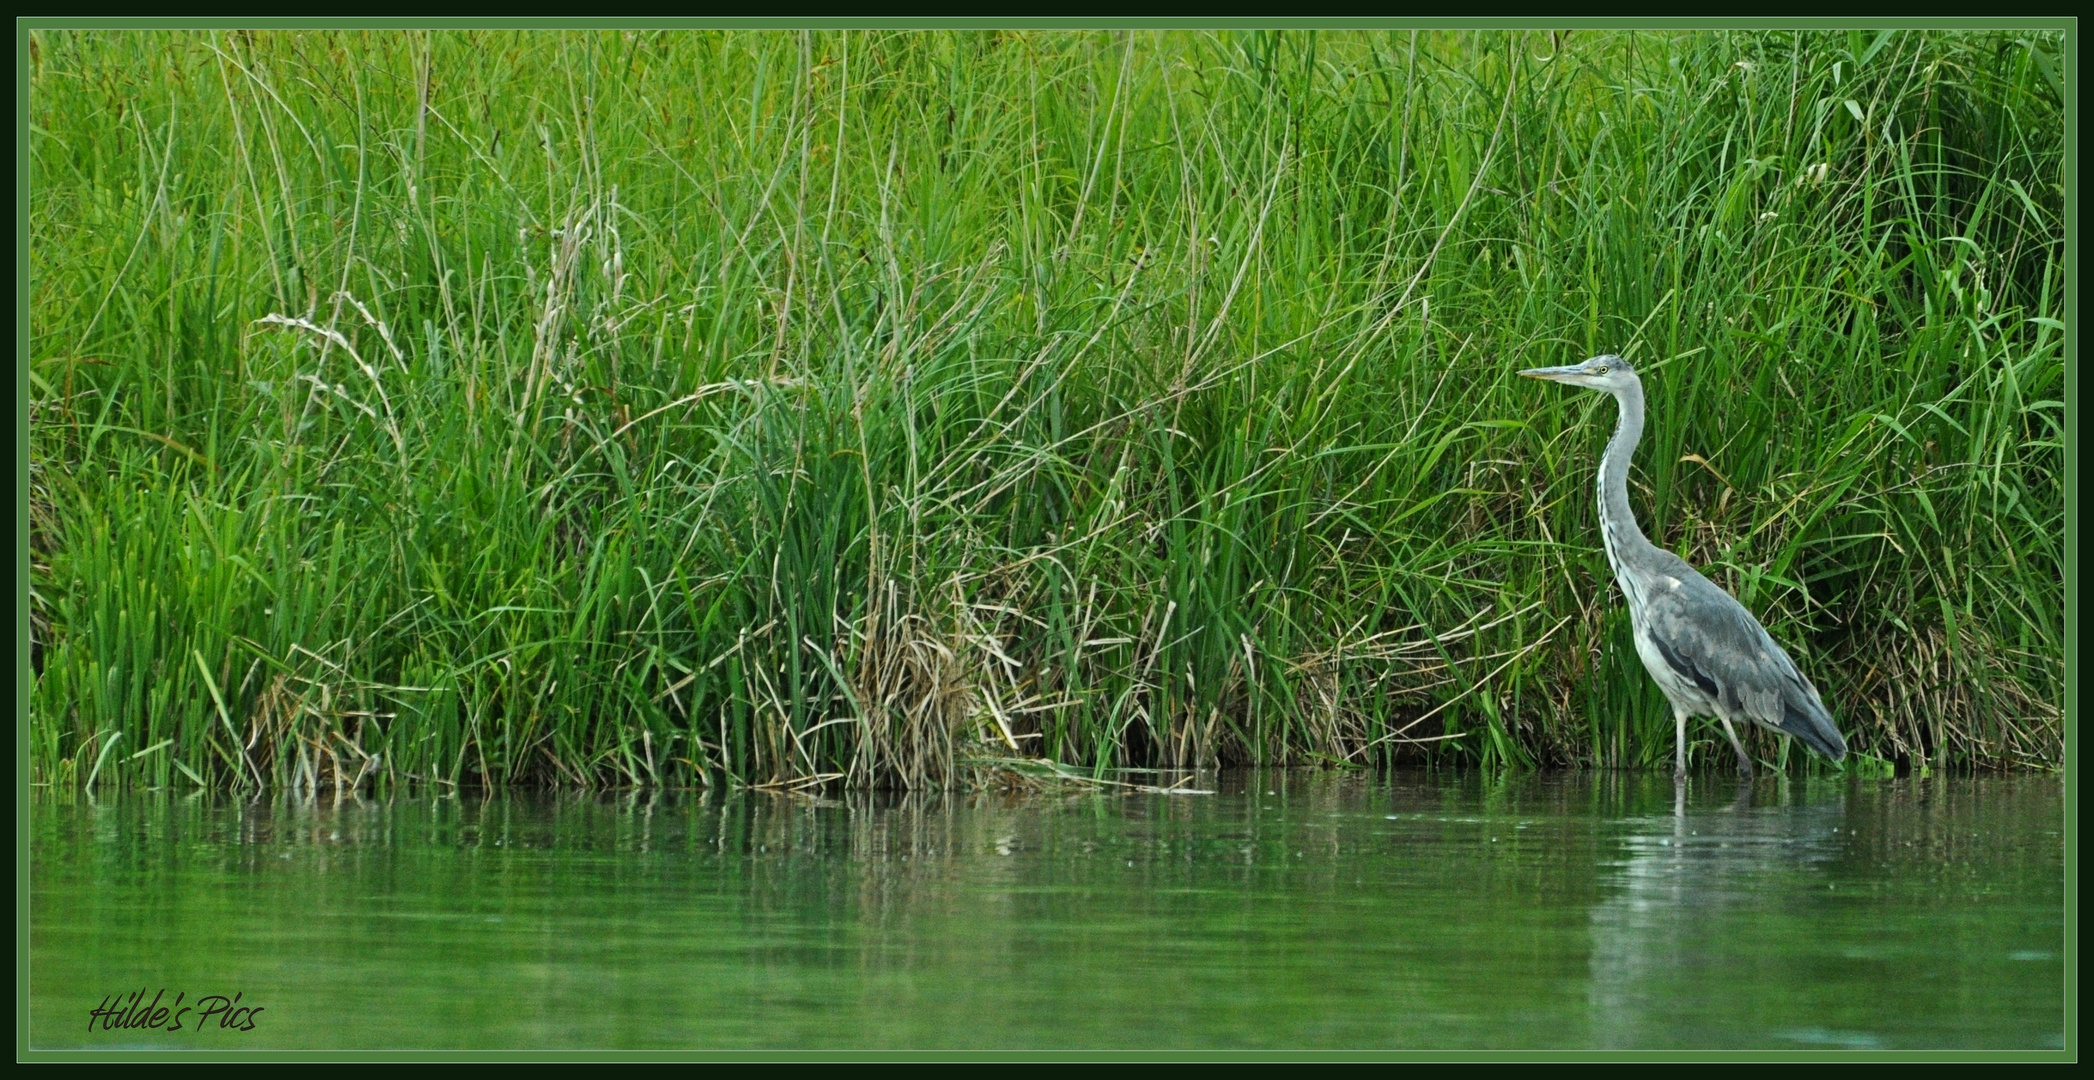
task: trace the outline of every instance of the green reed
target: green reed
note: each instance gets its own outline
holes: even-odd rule
[[[2057,763],[2063,679],[2062,109],[2056,34],[899,33],[35,33],[31,38],[32,771],[40,783],[305,787],[414,783],[941,785],[982,781],[997,759],[1044,758],[1083,770],[1246,763],[1663,764],[1670,718],[1634,657],[1599,547],[1589,487],[1612,404],[1514,379],[1513,370],[1613,350],[1641,365],[1654,413],[1634,482],[1645,529],[1740,595],[1811,672],[1870,767]],[[1770,761],[1802,757],[1759,735]]]

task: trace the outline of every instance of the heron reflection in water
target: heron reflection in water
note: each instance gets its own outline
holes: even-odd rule
[[[1684,778],[1686,770],[1686,722],[1689,716],[1715,716],[1735,750],[1740,774],[1750,779],[1754,768],[1732,722],[1745,719],[1796,738],[1836,762],[1846,755],[1846,746],[1815,687],[1747,609],[1683,560],[1651,544],[1636,524],[1627,497],[1627,473],[1645,422],[1644,392],[1636,371],[1617,355],[1599,355],[1579,364],[1523,370],[1522,375],[1611,393],[1619,406],[1619,424],[1601,460],[1598,476],[1599,520],[1606,554],[1628,605],[1637,654],[1672,706],[1676,730],[1675,778]]]

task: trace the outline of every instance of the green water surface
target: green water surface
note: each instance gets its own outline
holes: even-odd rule
[[[1048,794],[839,798],[684,794],[257,802],[158,794],[34,803],[31,827],[30,1037],[34,1048],[1519,1048],[2060,1048],[2064,1024],[2062,790],[2055,777],[1781,781],[1696,780],[1677,796],[1671,781],[1638,777],[1242,774],[1206,778],[1214,795]],[[237,993],[253,1028],[103,1028],[90,1013],[139,989],[163,1002]]]

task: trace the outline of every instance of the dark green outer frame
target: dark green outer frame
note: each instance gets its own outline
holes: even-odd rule
[[[1701,18],[1565,17],[1544,21],[1526,18],[1391,18],[977,17],[485,18],[309,18],[47,17],[17,18],[16,134],[17,216],[16,536],[17,716],[16,730],[17,1061],[444,1061],[532,1062],[799,1061],[1282,1062],[1454,1061],[2069,1062],[2077,1059],[2077,860],[2076,795],[2077,494],[2076,443],[2077,381],[2077,18],[2066,17],[1859,18]],[[427,30],[469,28],[554,29],[1234,29],[2046,29],[2063,31],[2065,286],[2065,696],[2063,706],[2064,786],[2064,1047],[2057,1051],[1562,1051],[1403,1052],[1399,1051],[1168,1051],[849,1052],[435,1051],[36,1051],[29,1044],[30,787],[28,733],[30,671],[28,510],[29,296],[29,33],[49,29],[206,29],[210,28]]]

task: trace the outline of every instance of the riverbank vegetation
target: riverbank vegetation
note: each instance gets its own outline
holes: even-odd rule
[[[1514,378],[1515,369],[1617,351],[1641,367],[1653,409],[1632,492],[1644,529],[1742,598],[1815,678],[1859,757],[1880,767],[2055,766],[2062,745],[2064,327],[2061,38],[2045,33],[443,33],[34,32],[30,39],[30,769],[52,786],[608,785],[951,786],[1015,758],[1036,772],[1286,763],[1667,766],[1671,717],[1635,658],[1600,548],[1590,484],[1612,403]],[[1803,752],[1756,734],[1760,754],[1798,769]],[[1730,751],[1705,729],[1695,757],[1722,766]]]

